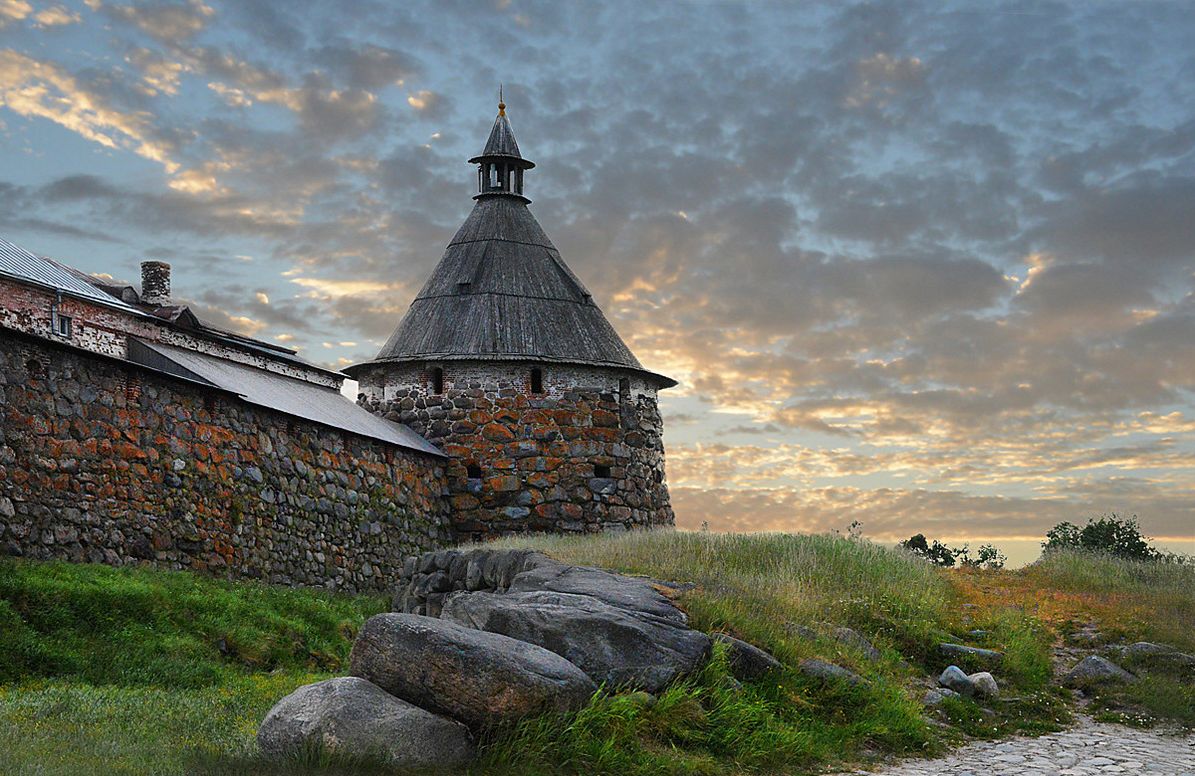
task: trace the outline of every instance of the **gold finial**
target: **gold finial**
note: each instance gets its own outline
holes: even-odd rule
[[[499,101],[498,105],[499,111],[499,116],[505,116],[505,105],[503,99],[503,95],[502,86],[500,83],[499,96]]]

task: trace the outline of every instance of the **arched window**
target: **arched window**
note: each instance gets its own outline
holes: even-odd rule
[[[530,389],[533,394],[539,394],[544,392],[543,381],[543,371],[540,367],[531,368],[530,379]]]
[[[27,361],[25,365],[27,373],[32,377],[36,377],[40,378],[45,376],[45,369],[41,361],[34,358]]]
[[[442,367],[434,367],[431,371],[432,393],[436,395],[444,393],[444,375]]]

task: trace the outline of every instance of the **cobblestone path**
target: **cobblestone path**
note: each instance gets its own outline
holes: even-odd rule
[[[1019,738],[995,742],[979,742],[968,745],[941,759],[906,762],[877,771],[856,771],[852,773],[874,776],[1010,776],[1100,776],[1106,774],[1140,774],[1152,776],[1195,776],[1195,736],[1175,736],[1114,724],[1098,723],[1088,718],[1081,718],[1075,728],[1035,738]]]

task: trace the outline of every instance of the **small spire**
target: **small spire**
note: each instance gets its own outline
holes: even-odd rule
[[[499,114],[501,116],[505,116],[505,104],[503,100],[503,89],[502,84],[500,84],[499,93],[499,104],[498,102]]]

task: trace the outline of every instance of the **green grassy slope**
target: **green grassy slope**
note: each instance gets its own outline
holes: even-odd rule
[[[512,546],[534,545],[560,559],[697,585],[677,596],[696,628],[729,632],[772,651],[786,667],[768,680],[740,686],[731,679],[721,652],[704,671],[653,699],[600,692],[586,709],[570,717],[537,719],[486,736],[476,773],[699,774],[800,773],[887,756],[914,756],[934,752],[966,734],[992,736],[1052,729],[1068,719],[1058,691],[1050,689],[1049,645],[1056,631],[1066,630],[1067,612],[1088,603],[1113,621],[1130,606],[1125,635],[1161,610],[1190,617],[1193,592],[1174,592],[1170,577],[1142,590],[1142,575],[1129,570],[1113,592],[1106,573],[1087,581],[1081,569],[1042,566],[1020,572],[945,572],[875,544],[828,537],[665,532],[580,538],[536,537],[508,541]],[[367,616],[385,609],[384,600],[212,580],[185,573],[0,560],[0,774],[375,773],[365,766],[263,763],[253,750],[256,725],[276,700],[299,685],[343,672],[353,636]],[[932,649],[942,639],[964,640],[973,628],[988,632],[973,644],[1005,650],[1005,666],[996,674],[1007,697],[988,715],[970,702],[953,703],[936,723],[924,717],[920,703],[926,677],[942,668]],[[808,656],[847,665],[869,681],[859,689],[810,681],[795,669]],[[882,652],[877,661],[832,637],[834,626],[849,626],[870,639]],[[1099,610],[1106,599],[1123,608]]]

